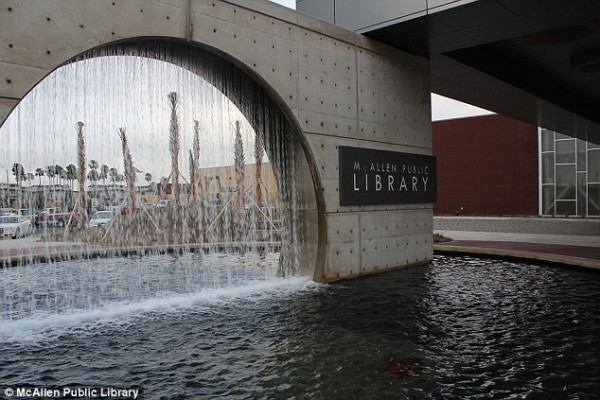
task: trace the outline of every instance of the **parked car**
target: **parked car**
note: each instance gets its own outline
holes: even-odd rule
[[[62,212],[60,208],[56,207],[51,207],[43,209],[35,218],[35,223],[36,227],[62,227],[66,226],[68,220],[71,214],[67,212]]]
[[[31,222],[27,217],[16,215],[9,215],[5,216],[0,216],[0,237],[9,236],[15,239],[28,235],[32,233],[32,226]]]
[[[109,224],[114,214],[112,211],[96,211],[90,220],[89,226],[92,227],[96,227]]]

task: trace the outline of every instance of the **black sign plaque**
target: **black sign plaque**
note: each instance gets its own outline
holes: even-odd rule
[[[401,204],[432,203],[436,201],[436,160],[434,156],[340,146],[339,151],[339,197],[340,205],[368,205]]]

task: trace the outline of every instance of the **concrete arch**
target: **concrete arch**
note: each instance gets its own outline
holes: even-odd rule
[[[282,274],[290,273],[317,278],[322,275],[322,267],[318,269],[319,249],[323,252],[323,198],[314,161],[294,115],[277,94],[265,81],[242,63],[226,54],[202,44],[189,42],[174,38],[133,38],[100,46],[79,55],[66,63],[107,56],[136,56],[168,62],[188,70],[202,78],[215,87],[237,106],[256,132],[261,134],[264,146],[276,176],[281,208],[283,238],[280,270]]]
[[[138,40],[137,51],[151,51],[165,41],[180,43],[175,52],[201,47],[216,60],[225,60],[224,71],[244,71],[232,75],[226,90],[240,90],[258,98],[265,95],[271,106],[280,110],[279,122],[298,135],[296,144],[309,161],[295,171],[301,172],[299,193],[315,193],[314,198],[301,200],[303,209],[315,216],[305,218],[306,247],[299,253],[308,258],[316,280],[331,281],[429,261],[432,257],[432,204],[413,205],[342,206],[339,202],[339,146],[363,147],[431,155],[431,128],[427,61],[385,46],[353,33],[263,0],[37,0],[11,0],[2,5],[0,11],[0,123],[32,87],[58,66],[91,50],[100,51],[106,45],[130,52],[132,39]],[[253,118],[257,127],[261,124],[259,116]]]

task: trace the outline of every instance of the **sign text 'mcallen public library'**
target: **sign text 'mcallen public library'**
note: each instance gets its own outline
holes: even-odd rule
[[[436,160],[434,156],[340,146],[339,150],[340,192],[340,205],[368,205],[432,203],[436,201]]]

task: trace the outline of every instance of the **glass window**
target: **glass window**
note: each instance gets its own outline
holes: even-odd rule
[[[544,129],[543,128],[541,132],[542,148],[542,152],[550,151],[554,151],[554,132],[550,130]]]
[[[560,140],[573,139],[571,136],[565,135],[561,133],[557,132],[556,133],[556,140]]]
[[[600,215],[600,184],[588,184],[588,215]]]
[[[542,215],[554,215],[554,185],[543,185],[542,188]]]
[[[587,147],[586,142],[581,140],[577,140],[577,170],[580,171],[586,171],[587,151]]]
[[[575,165],[556,165],[556,200],[563,199],[570,199],[575,200],[576,190],[576,186]]]
[[[600,182],[600,150],[592,150],[588,152],[588,182]]]
[[[556,215],[563,216],[572,216],[576,214],[576,203],[575,201],[571,201],[557,200],[556,203]]]
[[[580,216],[587,216],[587,181],[585,172],[577,173],[577,214]]]
[[[543,153],[542,156],[542,183],[554,183],[554,153]]]
[[[562,141],[556,141],[556,164],[570,164],[575,163],[575,140],[566,140]]]
[[[596,149],[600,148],[600,144],[596,144],[591,142],[588,142],[588,149]]]

